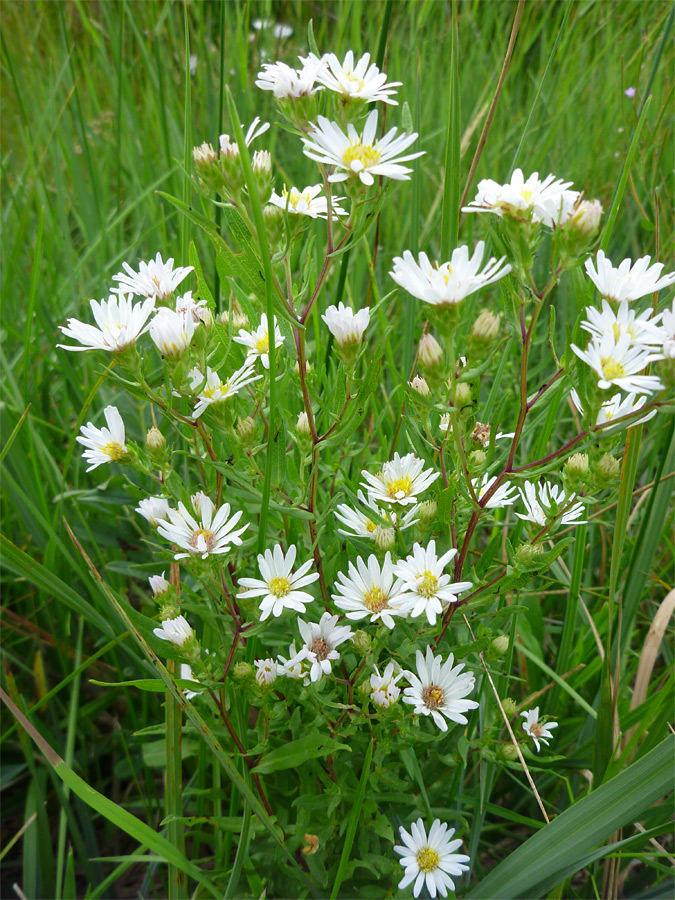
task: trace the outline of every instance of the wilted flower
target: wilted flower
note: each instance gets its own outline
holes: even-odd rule
[[[68,319],[66,326],[59,326],[60,330],[67,336],[79,341],[82,346],[57,345],[57,347],[72,351],[83,351],[93,349],[99,349],[114,353],[118,353],[135,344],[139,336],[147,331],[150,326],[146,324],[156,302],[152,297],[133,306],[133,295],[109,296],[108,301],[102,300],[98,302],[92,299],[90,305],[98,328],[73,318]]]

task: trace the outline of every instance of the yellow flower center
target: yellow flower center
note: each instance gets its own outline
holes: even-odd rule
[[[452,267],[448,265],[446,271],[443,272],[443,276],[444,284],[447,286],[451,277],[453,273]]]
[[[440,860],[439,854],[429,846],[425,846],[417,853],[416,858],[419,868],[422,872],[426,873],[436,868]]]
[[[601,366],[604,379],[608,381],[625,377],[625,370],[622,364],[611,357],[601,358]]]
[[[412,493],[412,480],[409,475],[407,475],[401,478],[390,480],[385,480],[388,496],[394,500],[401,491],[404,497],[406,497]]]
[[[110,457],[111,461],[117,461],[121,459],[125,456],[125,449],[117,442],[112,441],[107,443],[101,448],[101,452]]]
[[[258,339],[255,344],[255,349],[261,354],[267,353],[269,350],[269,334],[265,332],[264,336]]]
[[[345,70],[344,74],[352,87],[359,91],[363,89],[365,85],[364,81],[356,76],[351,72],[346,72]]]
[[[316,638],[313,642],[310,648],[312,652],[316,655],[318,661],[322,661],[327,658],[331,650],[331,648],[323,638]]]
[[[204,538],[207,550],[210,550],[213,546],[214,540],[214,536],[212,531],[200,528],[193,533],[190,543],[193,548],[197,549],[200,536]]]
[[[277,576],[272,578],[268,584],[269,590],[277,597],[283,597],[289,594],[292,588],[290,581],[284,576]]]
[[[377,527],[376,523],[372,522],[372,521],[367,519],[365,523],[366,530],[370,533],[372,533],[376,531]]]
[[[202,396],[207,399],[213,399],[217,393],[221,393],[224,395],[219,399],[224,399],[229,392],[229,380],[224,384],[220,381],[214,386],[206,385],[202,393]]]
[[[443,690],[439,687],[435,685],[429,685],[422,690],[422,699],[427,708],[432,709],[436,709],[444,705],[445,699]]]
[[[431,571],[427,570],[422,576],[418,576],[417,591],[420,595],[427,599],[433,596],[436,592],[438,581],[436,577]]]
[[[528,202],[532,200],[533,195],[533,191],[530,189],[522,189],[521,194],[522,198]]]
[[[378,613],[388,607],[388,596],[380,587],[373,584],[372,588],[364,594],[364,602],[367,609],[373,613]]]
[[[365,169],[377,164],[381,156],[380,152],[376,146],[369,144],[365,145],[359,140],[349,145],[345,150],[343,154],[343,162],[350,168],[353,161],[360,161]]]

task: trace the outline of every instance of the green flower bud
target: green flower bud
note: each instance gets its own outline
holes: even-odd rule
[[[484,450],[473,450],[468,457],[469,468],[474,471],[482,469],[487,463],[488,457]]]
[[[499,332],[501,314],[497,315],[488,310],[483,310],[474,322],[470,334],[471,339],[476,343],[488,345],[492,343],[497,337]]]
[[[422,397],[426,399],[430,397],[430,389],[428,384],[424,377],[417,375],[409,382],[409,386]]]
[[[437,513],[438,505],[436,501],[426,500],[421,503],[418,508],[417,513],[421,523],[422,523],[426,526],[432,523]]]
[[[472,406],[472,392],[471,385],[466,382],[457,382],[454,387],[452,398],[453,404],[460,412],[468,407]]]
[[[517,710],[517,705],[514,700],[508,697],[501,700],[504,711],[509,718],[511,718],[516,714]],[[504,635],[499,637],[505,637]],[[507,641],[508,644],[508,638]]]
[[[577,492],[581,489],[587,486],[589,470],[589,458],[588,454],[582,453],[576,453],[568,459],[563,471],[563,476],[566,488],[571,491]]]
[[[365,655],[370,649],[372,641],[370,635],[366,632],[360,629],[353,633],[352,638],[352,643],[354,647],[360,654]]]
[[[507,652],[509,644],[509,636],[501,634],[495,637],[490,645],[497,655],[501,657]]]
[[[245,448],[252,447],[256,441],[257,426],[255,420],[249,416],[244,418],[238,417],[236,425],[236,433],[240,443]]]
[[[437,340],[430,334],[425,334],[420,338],[418,350],[418,363],[423,372],[432,372],[442,365],[443,361],[443,351]]]
[[[242,681],[248,680],[254,678],[254,668],[247,662],[242,661],[235,664],[233,670],[233,674],[236,679]]]
[[[395,529],[378,527],[375,532],[375,542],[378,550],[385,552],[393,549],[395,542]]]
[[[369,680],[365,680],[367,681],[362,682],[357,689],[357,693],[364,699],[366,699],[370,696],[371,692],[371,686]]]
[[[534,561],[536,557],[542,552],[540,548],[534,545],[526,543],[522,543],[515,553],[515,564],[520,568],[526,567]]]
[[[606,452],[595,465],[595,475],[598,485],[602,487],[610,486],[619,478],[621,466],[621,462],[610,454]]]
[[[501,750],[501,754],[504,759],[510,761],[514,761],[518,758],[518,754],[516,748],[512,743],[502,745]]]

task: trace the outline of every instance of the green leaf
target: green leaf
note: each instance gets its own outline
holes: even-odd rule
[[[297,768],[309,760],[325,756],[343,749],[351,752],[351,748],[347,745],[336,740],[322,735],[318,731],[304,737],[286,744],[266,754],[253,771],[263,774],[280,770]]]

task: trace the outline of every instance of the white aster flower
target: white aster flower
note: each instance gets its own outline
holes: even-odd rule
[[[619,303],[623,300],[631,302],[658,291],[675,283],[675,272],[660,276],[665,264],[657,263],[650,266],[651,256],[640,257],[633,265],[630,258],[624,259],[616,269],[601,249],[597,254],[597,269],[590,257],[585,264],[586,271],[602,296],[615,303]]]
[[[238,584],[248,589],[236,595],[241,598],[262,597],[260,608],[262,622],[272,614],[278,618],[286,608],[305,613],[307,604],[314,600],[311,594],[298,589],[317,581],[319,573],[306,574],[312,566],[313,560],[306,561],[293,575],[292,571],[297,551],[296,545],[290,545],[286,556],[278,543],[272,551],[266,550],[264,554],[259,554],[257,558],[262,579],[240,578]]]
[[[511,272],[511,264],[503,265],[505,257],[498,260],[490,258],[482,272],[479,271],[484,255],[485,243],[479,240],[472,255],[469,259],[469,248],[465,245],[454,250],[450,261],[433,267],[425,252],[419,253],[419,264],[415,261],[412,252],[405,250],[402,257],[395,257],[390,275],[394,281],[415,297],[433,306],[445,306],[457,304],[474,292],[497,281]]]
[[[269,370],[269,332],[267,316],[264,312],[261,317],[261,322],[257,329],[248,332],[244,329],[240,329],[238,336],[234,337],[234,341],[248,347],[247,359],[253,362],[259,357],[264,368]],[[284,342],[284,338],[278,326],[276,316],[273,316],[275,350],[280,350]]]
[[[567,494],[560,488],[548,482],[534,484],[529,481],[525,481],[524,486],[518,488],[519,492],[527,510],[526,514],[516,513],[519,518],[543,527],[550,521],[558,521],[562,524],[585,524],[580,519],[584,512],[584,504],[580,501],[571,507],[559,518],[560,509],[571,504],[575,497],[575,493]]]
[[[337,307],[333,305],[328,307],[322,317],[322,318],[340,348],[350,344],[357,344],[362,341],[370,318],[370,311],[367,307],[355,312],[350,308],[345,306],[341,300]]]
[[[500,508],[509,506],[516,502],[518,498],[517,489],[508,480],[500,485],[484,506],[484,508]],[[482,479],[478,478],[472,480],[473,487],[479,501],[480,502],[496,480],[497,476],[490,477],[485,473]]]
[[[256,680],[260,686],[268,686],[274,683],[277,678],[278,670],[277,664],[273,658],[255,660],[254,664],[257,670],[255,676]]]
[[[264,123],[260,124],[260,117],[256,117],[251,124],[248,129],[245,136],[245,143],[248,148],[253,141],[270,129],[270,123]],[[239,154],[237,141],[231,142],[228,134],[222,134],[219,139],[220,152],[226,157],[234,160]]]
[[[161,627],[153,629],[153,633],[159,638],[163,640],[168,641],[179,647],[183,647],[185,643],[194,637],[194,631],[184,617],[181,615],[175,618],[162,620]]]
[[[139,506],[134,510],[144,517],[152,526],[156,528],[160,522],[168,519],[169,503],[167,499],[162,497],[150,497],[139,501]]]
[[[526,719],[522,724],[523,729],[534,741],[538,752],[540,749],[540,741],[548,746],[549,742],[553,738],[552,730],[559,726],[557,722],[540,723],[538,720],[539,714],[539,706],[526,712],[522,712],[520,715]]]
[[[324,187],[321,183],[311,186],[307,186],[302,192],[294,186],[289,191],[284,184],[281,195],[273,191],[267,202],[293,215],[302,215],[314,218],[327,218],[328,212],[328,203],[327,198],[318,196]],[[339,202],[345,198],[339,197],[331,197],[331,215],[343,216],[348,213],[339,206]]]
[[[631,393],[624,397],[618,392],[609,400],[603,403],[596,418],[596,427],[603,426],[602,433],[606,434],[622,428],[630,428],[648,421],[657,414],[657,409],[652,410],[642,418],[633,420],[620,421],[613,425],[608,424],[636,412],[646,404],[648,399],[646,395],[640,395],[636,401],[637,394]],[[572,388],[570,395],[577,410],[583,415],[584,411],[578,393]]]
[[[471,672],[461,672],[465,664],[459,664],[453,668],[455,656],[451,653],[444,664],[440,655],[435,657],[430,645],[426,652],[426,658],[419,649],[416,654],[417,675],[410,671],[405,671],[405,676],[411,682],[411,687],[405,688],[403,702],[414,705],[414,714],[431,715],[436,725],[443,731],[447,731],[448,727],[444,717],[459,724],[466,725],[468,721],[464,713],[479,706],[477,702],[463,699],[473,690],[476,682]]]
[[[170,587],[170,583],[164,576],[164,572],[160,575],[150,576],[148,580],[154,596],[158,596],[168,591]]]
[[[376,139],[378,111],[374,110],[368,116],[361,137],[350,122],[347,127],[348,131],[346,136],[339,126],[322,116],[318,116],[318,124],[308,138],[303,138],[305,155],[317,162],[332,166],[336,169],[327,179],[331,182],[346,181],[350,176],[358,177],[364,185],[373,185],[375,176],[389,177],[395,180],[408,180],[412,170],[400,164],[422,156],[425,151],[400,156],[418,137],[417,133],[396,135],[397,129],[393,127],[382,139]]]
[[[123,460],[126,456],[128,451],[125,443],[125,427],[118,409],[113,406],[108,406],[104,410],[107,427],[97,428],[90,422],[81,427],[81,433],[75,439],[86,448],[82,457],[90,464],[86,471],[90,471],[102,464]]]
[[[574,344],[570,345],[573,352],[598,374],[598,387],[604,390],[616,386],[627,392],[650,394],[662,390],[663,385],[657,376],[645,375],[640,374],[650,363],[663,358],[662,354],[653,352],[651,348],[640,345],[632,347],[630,334],[623,334],[616,343],[613,334],[605,333],[601,339],[592,339],[583,351]]]
[[[159,300],[165,300],[172,296],[177,287],[193,270],[193,266],[173,268],[174,259],[170,257],[164,264],[161,254],[157,253],[156,258],[147,262],[140,262],[139,271],[135,272],[127,262],[121,263],[124,271],[113,276],[113,280],[119,283],[119,287],[111,289],[114,293],[123,294],[129,293]]]
[[[181,663],[180,668],[180,673],[179,677],[181,680],[194,682],[198,685],[200,684],[195,678],[190,665],[185,663]],[[200,691],[195,691],[183,689],[184,696],[188,700],[192,700]]]
[[[310,662],[307,648],[304,646],[297,652],[295,642],[292,642],[289,648],[289,657],[287,659],[279,655],[277,673],[280,676],[288,677],[294,680],[302,680],[304,685],[308,685],[310,682],[309,674],[310,666]]]
[[[476,197],[462,212],[492,212],[500,217],[506,215],[524,219],[530,219],[535,223],[540,222],[549,227],[559,223],[573,211],[574,205],[579,196],[577,192],[568,190],[572,183],[557,179],[550,173],[544,180],[540,180],[537,171],[525,179],[521,169],[515,169],[510,182],[502,185],[491,179],[484,179],[479,182]]]
[[[413,823],[409,834],[401,825],[399,829],[401,839],[405,846],[398,845],[393,848],[402,858],[400,862],[406,871],[399,885],[399,890],[404,889],[414,881],[413,894],[417,899],[426,881],[426,887],[431,897],[435,898],[437,893],[446,898],[448,890],[455,891],[455,884],[450,876],[457,878],[469,869],[470,856],[454,852],[463,844],[460,839],[451,840],[456,830],[435,819],[427,835],[423,821],[421,817]]]
[[[175,311],[184,316],[191,316],[195,323],[202,323],[208,327],[213,321],[213,315],[208,308],[207,300],[203,299],[196,302],[192,297],[192,292],[188,291],[182,297],[178,297],[176,301]]]
[[[632,346],[638,345],[643,346],[657,345],[661,344],[658,323],[662,316],[652,317],[652,311],[650,307],[637,317],[635,310],[629,308],[628,303],[625,299],[621,301],[616,313],[608,301],[602,298],[602,312],[593,307],[586,307],[587,319],[581,322],[581,327],[599,341],[607,334],[611,334],[616,343],[623,335],[628,335]]]
[[[417,495],[423,492],[439,477],[441,473],[434,473],[431,468],[424,470],[424,461],[416,457],[415,453],[410,453],[402,457],[395,451],[394,459],[385,463],[380,473],[373,475],[364,470],[360,473],[367,479],[362,484],[368,492],[370,499],[376,502],[397,503],[405,506],[417,503]]]
[[[90,304],[97,327],[73,318],[67,319],[67,326],[59,326],[60,330],[67,336],[79,341],[82,346],[73,346],[57,344],[57,347],[73,351],[83,351],[93,349],[99,349],[115,353],[121,352],[136,342],[139,336],[150,328],[146,323],[154,307],[155,301],[151,298],[133,305],[133,295],[111,295],[109,299],[98,302],[92,299]]]
[[[196,556],[206,559],[210,555],[217,555],[227,553],[233,544],[237,546],[242,544],[241,534],[249,527],[247,522],[242,528],[234,530],[242,515],[240,510],[230,517],[230,503],[224,503],[214,515],[215,506],[209,497],[202,497],[200,505],[200,522],[196,521],[182,502],[178,502],[178,510],[168,509],[169,522],[159,522],[158,534],[188,552],[175,554],[175,560]]]
[[[322,85],[316,85],[317,74],[325,63],[312,54],[305,60],[300,59],[303,64],[301,69],[297,70],[282,62],[266,63],[258,74],[255,84],[260,90],[272,91],[276,99],[297,99],[305,97],[312,97],[316,92],[325,90]]]
[[[662,326],[660,330],[660,335],[662,339],[662,350],[663,354],[666,359],[671,359],[675,358],[675,299],[670,309],[666,309],[662,314]]]
[[[192,414],[192,419],[197,419],[209,406],[227,401],[238,393],[246,386],[260,379],[263,375],[255,374],[254,362],[247,359],[243,367],[233,373],[226,382],[222,382],[219,375],[207,366],[206,379],[198,368],[193,368],[189,374],[193,391],[199,391],[197,398],[198,402]]]
[[[341,64],[334,52],[319,59],[312,53],[304,60],[300,57],[306,66],[310,61],[321,66],[317,75],[317,80],[333,92],[339,94],[343,103],[353,100],[362,100],[368,103],[379,101],[393,105],[399,105],[391,96],[397,94],[395,87],[401,86],[401,82],[387,82],[387,77],[375,64],[369,65],[371,54],[365,53],[355,64],[353,51],[349,50]]]
[[[365,508],[364,510],[354,509],[345,504],[338,504],[335,511],[336,518],[350,530],[338,529],[340,534],[365,538],[375,540],[381,532],[390,528],[402,530],[416,524],[418,507],[414,506],[400,517],[394,510],[386,510],[380,507],[368,496],[367,498],[359,488],[357,492],[357,498]],[[382,524],[379,520],[383,520]]]
[[[371,701],[376,705],[384,709],[388,708],[398,701],[401,691],[396,683],[403,676],[403,672],[395,666],[394,662],[389,662],[384,671],[383,675],[380,675],[378,668],[374,665],[374,674],[371,675],[370,680],[371,691],[370,696]],[[398,671],[395,675],[395,667]]]
[[[307,659],[311,665],[310,672],[310,678],[312,682],[320,681],[323,676],[331,674],[332,662],[340,658],[336,648],[345,641],[351,638],[353,632],[349,626],[337,626],[338,616],[325,612],[322,616],[319,623],[312,623],[299,619],[298,625],[307,653]]]
[[[390,553],[387,551],[381,567],[375,554],[368,556],[367,565],[361,557],[357,558],[356,565],[348,562],[348,575],[338,571],[335,587],[338,593],[331,595],[336,607],[345,612],[347,619],[358,620],[369,617],[371,624],[381,620],[384,625],[390,629],[394,627],[394,616],[407,614],[403,611],[401,600],[402,584],[395,576]]]
[[[157,348],[164,357],[171,357],[179,355],[190,345],[196,325],[193,317],[184,315],[165,307],[161,307],[151,322],[149,330],[150,336]]]
[[[399,560],[394,568],[394,572],[403,584],[403,609],[415,618],[425,614],[430,625],[435,625],[437,616],[442,614],[443,610],[448,604],[457,602],[458,594],[469,589],[473,586],[471,582],[461,582],[453,583],[450,575],[444,573],[444,569],[457,553],[455,548],[438,557],[436,553],[435,540],[431,540],[425,549],[418,542],[413,545],[413,553],[404,560]]]

